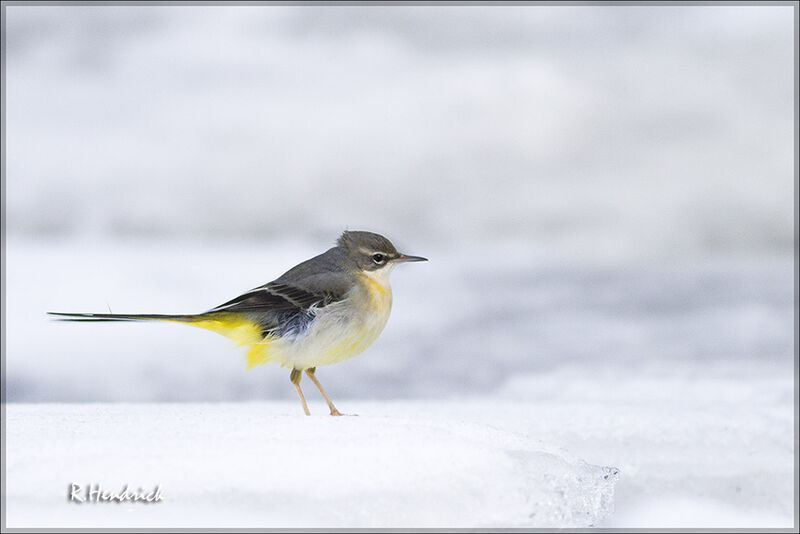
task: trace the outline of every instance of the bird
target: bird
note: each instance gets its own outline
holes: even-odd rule
[[[184,315],[89,313],[48,312],[55,320],[87,322],[118,321],[161,321],[183,323],[216,332],[233,340],[237,346],[247,346],[246,359],[248,369],[273,361],[290,370],[290,380],[300,400],[305,415],[311,415],[300,385],[303,371],[317,388],[327,403],[331,416],[342,415],[329,398],[315,374],[318,366],[339,363],[362,353],[378,338],[388,321],[392,304],[392,292],[388,276],[400,263],[428,261],[424,257],[401,254],[386,237],[373,232],[345,230],[332,248],[295,266],[273,281],[257,287],[203,313]]]

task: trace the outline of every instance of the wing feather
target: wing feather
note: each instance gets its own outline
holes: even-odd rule
[[[313,318],[315,311],[343,298],[343,294],[332,292],[318,292],[306,290],[287,283],[272,282],[247,292],[207,312],[211,314],[224,313],[244,314],[259,326],[264,337],[298,333],[304,330]]]
[[[256,311],[272,311],[307,310],[312,307],[323,307],[342,298],[342,296],[331,293],[321,293],[311,292],[288,284],[272,282],[263,286],[256,288],[210,310],[215,311],[245,312]]]

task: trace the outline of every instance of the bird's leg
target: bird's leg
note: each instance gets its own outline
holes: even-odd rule
[[[290,381],[294,386],[301,401],[305,415],[309,416],[310,412],[299,384],[302,376],[302,372],[296,369],[292,369],[290,376]]]
[[[342,415],[336,408],[325,392],[323,388],[318,380],[315,376],[315,368],[314,367],[306,369],[306,373],[319,390],[322,395],[327,403],[330,410],[330,416],[340,416]]]

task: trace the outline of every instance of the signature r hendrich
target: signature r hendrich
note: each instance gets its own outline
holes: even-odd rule
[[[159,483],[153,490],[147,492],[141,488],[137,490],[130,490],[127,484],[118,492],[104,490],[100,484],[90,484],[85,487],[79,484],[71,483],[69,488],[68,501],[80,504],[90,502],[90,503],[113,502],[119,503],[128,502],[157,503],[163,501],[163,494]]]

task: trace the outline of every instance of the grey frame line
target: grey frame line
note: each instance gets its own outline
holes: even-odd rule
[[[800,282],[798,233],[800,229],[800,148],[797,143],[800,139],[800,94],[798,88],[799,59],[797,50],[800,45],[800,2],[796,1],[670,1],[637,2],[611,1],[522,1],[518,2],[456,1],[397,2],[385,1],[368,2],[362,1],[233,1],[229,2],[217,1],[73,1],[46,0],[38,1],[4,0],[0,4],[0,87],[3,97],[0,102],[0,191],[2,198],[0,205],[0,320],[0,367],[2,371],[0,401],[0,475],[3,490],[0,496],[0,526],[3,532],[283,532],[421,532],[519,532],[668,532],[686,530],[695,532],[796,532],[800,523],[800,460],[799,451],[800,421],[798,407],[800,400],[799,377],[800,365],[800,326],[797,321],[800,316]],[[207,528],[8,528],[6,524],[6,322],[6,232],[7,228],[6,193],[6,27],[7,7],[22,6],[89,6],[99,6],[291,6],[421,6],[489,6],[501,8],[507,6],[687,6],[789,6],[794,8],[794,237],[794,400],[795,506],[793,527],[776,529],[766,528],[592,528],[570,529],[516,528],[403,528]]]

